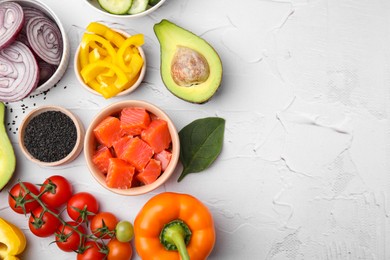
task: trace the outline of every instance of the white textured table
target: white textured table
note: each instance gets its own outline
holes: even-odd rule
[[[37,238],[29,232],[26,217],[11,212],[7,202],[7,191],[18,178],[38,184],[52,174],[62,174],[71,181],[76,191],[90,191],[98,197],[102,210],[114,212],[119,218],[133,221],[138,211],[151,196],[164,191],[174,191],[192,194],[204,202],[211,210],[215,220],[217,240],[211,259],[390,259],[390,253],[390,163],[390,126],[389,122],[390,104],[390,26],[390,2],[385,0],[364,1],[330,0],[307,1],[301,0],[282,1],[184,0],[169,0],[152,15],[134,20],[112,19],[90,9],[86,2],[79,0],[42,0],[54,10],[63,22],[70,39],[72,59],[85,27],[92,21],[104,21],[126,29],[130,33],[142,33],[146,36],[147,74],[140,88],[129,96],[105,100],[83,90],[76,80],[71,63],[64,77],[58,85],[46,94],[9,105],[13,112],[7,114],[11,138],[17,154],[17,169],[14,179],[0,194],[0,216],[11,219],[24,230],[29,242],[22,259],[75,259],[75,254],[61,252],[55,244],[49,245],[53,238]],[[166,185],[148,195],[132,197],[124,197],[110,193],[98,185],[88,171],[83,154],[70,164],[54,168],[40,168],[26,160],[18,148],[17,127],[28,111],[41,105],[56,104],[68,108],[80,117],[86,127],[100,109],[113,102],[125,99],[137,99],[149,101],[164,109],[173,120],[179,130],[194,119],[210,116],[219,116],[227,119],[223,151],[212,167],[202,173],[188,175],[180,184],[176,181],[180,173],[180,166]],[[163,85],[159,72],[159,45],[152,26],[164,17],[200,35],[212,44],[221,56],[224,68],[223,84],[215,97],[206,104],[199,105],[187,103],[173,96]]]

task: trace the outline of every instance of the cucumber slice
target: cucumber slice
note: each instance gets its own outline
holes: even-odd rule
[[[146,0],[133,0],[133,2],[129,10],[128,11],[129,14],[136,14],[145,11],[147,8],[148,2],[150,1]]]
[[[133,0],[98,0],[99,5],[106,11],[113,14],[127,14],[131,6],[132,6]]]
[[[161,1],[159,0],[149,0],[149,5],[154,6],[155,5],[159,2]]]

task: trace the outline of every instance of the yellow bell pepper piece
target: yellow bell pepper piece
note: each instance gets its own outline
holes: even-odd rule
[[[16,259],[20,259],[16,256],[23,252],[25,248],[27,243],[26,238],[23,232],[17,227],[11,223],[0,217],[0,244],[2,244],[5,246],[0,246],[0,259],[10,259],[8,260]]]
[[[125,73],[116,65],[106,61],[102,61],[101,60],[91,63],[84,67],[80,72],[83,79],[87,84],[93,82],[91,86],[93,88],[97,91],[101,93],[105,98],[112,97],[120,92],[128,86],[129,79]],[[96,89],[96,83],[95,83],[97,76],[107,69],[111,70],[116,74],[112,77],[115,77],[115,80],[110,81],[110,84],[104,84],[103,89],[99,88]]]
[[[120,47],[117,52],[117,58],[116,60],[120,68],[124,70],[124,71],[128,73],[136,74],[139,72],[133,72],[132,70],[133,68],[125,63],[125,59],[127,60],[130,58],[126,57],[128,54],[125,55],[126,51],[127,51],[135,46],[140,46],[144,44],[144,36],[141,34],[136,34],[126,39],[125,41]],[[137,66],[132,65],[134,66],[132,67],[142,67],[143,63],[143,60],[141,56],[141,60],[137,58],[135,62],[141,62],[141,64],[137,64]],[[134,57],[131,57],[131,60],[133,60]],[[130,61],[130,65],[131,63],[132,61]]]
[[[103,37],[112,43],[119,48],[123,43],[125,41],[125,37],[124,37],[119,33],[104,25],[100,23],[96,22],[92,22],[86,27],[87,31],[94,33]]]
[[[97,43],[93,41],[91,41],[89,45],[89,47],[93,49],[97,49],[99,53],[103,56],[108,56],[108,52]]]
[[[103,58],[104,57],[100,54],[98,49],[94,48],[89,54],[89,59],[87,60],[91,63],[92,62],[94,62],[98,60],[102,60]]]
[[[106,50],[109,56],[111,56],[113,60],[115,60],[116,54],[116,52],[114,48],[109,41],[98,35],[92,34],[84,34],[80,45],[80,49],[79,60],[81,68],[83,68],[87,65],[89,64],[89,47],[92,42],[98,43],[100,44],[102,48]]]
[[[133,56],[129,64],[130,71],[128,74],[129,78],[134,78],[138,77],[139,73],[141,70],[144,62],[140,54],[133,54]]]

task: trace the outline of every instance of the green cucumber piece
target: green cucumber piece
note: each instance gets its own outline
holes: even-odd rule
[[[99,5],[106,11],[112,14],[127,14],[133,3],[133,0],[98,0]]]
[[[129,14],[135,14],[140,13],[146,10],[149,1],[147,0],[133,0],[133,2],[129,10],[128,11]]]
[[[149,5],[152,6],[153,6],[160,2],[160,0],[149,0]]]

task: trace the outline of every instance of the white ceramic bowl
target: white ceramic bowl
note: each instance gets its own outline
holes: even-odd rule
[[[146,71],[146,57],[142,47],[138,47],[139,52],[144,62],[138,78],[134,83],[134,84],[127,89],[117,94],[116,96],[120,96],[127,95],[134,91],[141,84],[143,79],[144,79]],[[76,51],[74,58],[74,68],[75,74],[77,79],[84,89],[96,95],[102,96],[101,94],[93,89],[85,83],[80,74],[80,65],[79,61],[80,45],[79,45]],[[112,28],[114,30],[118,32],[126,37],[130,37],[131,35],[124,31]]]
[[[137,14],[133,14],[123,15],[112,14],[103,9],[99,4],[97,0],[86,0],[86,1],[89,5],[90,6],[98,12],[111,17],[124,18],[137,18],[151,14],[153,12],[159,8],[166,0],[161,0],[155,5],[149,8],[143,12]]]
[[[19,3],[22,6],[32,7],[40,10],[43,12],[56,23],[61,32],[63,44],[63,49],[61,61],[57,69],[53,75],[45,82],[37,87],[31,94],[36,94],[44,92],[51,88],[60,81],[64,74],[68,66],[70,57],[70,47],[68,37],[66,32],[60,20],[51,8],[45,4],[37,0],[3,0],[6,1],[10,1]]]
[[[70,162],[77,158],[81,152],[83,148],[83,144],[85,132],[83,125],[79,118],[67,109],[59,106],[53,106],[49,105],[47,106],[42,106],[33,110],[28,114],[26,116],[21,123],[19,129],[19,145],[24,155],[31,161],[41,166],[45,166],[49,167],[62,165]],[[71,152],[67,156],[60,160],[51,162],[47,162],[41,161],[36,158],[30,153],[25,145],[24,140],[26,128],[31,120],[35,117],[47,111],[57,111],[61,112],[70,118],[74,124],[76,128],[77,139],[76,140],[75,145]]]
[[[180,151],[180,142],[178,133],[172,121],[165,112],[164,112],[159,108],[145,101],[131,100],[126,100],[113,103],[102,110],[96,115],[87,129],[84,141],[84,155],[89,169],[92,175],[100,185],[112,192],[122,195],[130,196],[131,195],[138,195],[147,193],[161,186],[167,181],[174,171],[178,163]],[[92,157],[97,148],[97,141],[93,132],[94,128],[104,119],[108,116],[117,115],[122,109],[128,107],[140,107],[145,109],[159,118],[167,121],[169,131],[171,135],[172,143],[172,155],[169,163],[166,169],[154,182],[147,185],[135,187],[127,189],[121,189],[111,188],[107,186],[105,176],[92,161]]]

